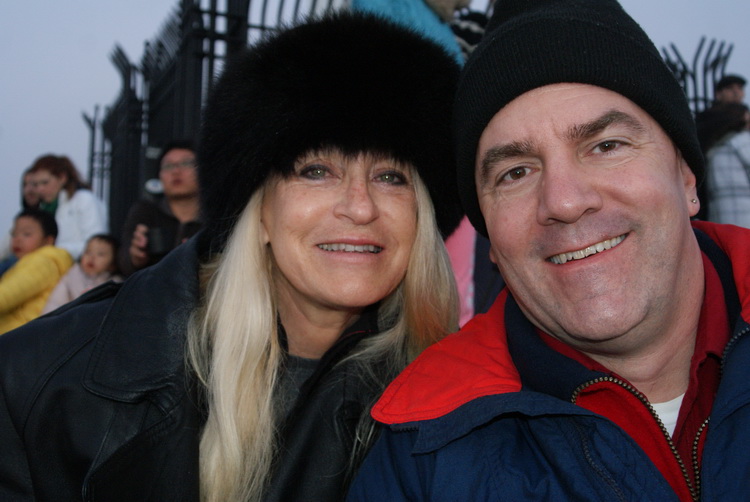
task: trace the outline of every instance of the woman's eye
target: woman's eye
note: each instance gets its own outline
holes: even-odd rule
[[[307,178],[314,179],[318,179],[323,178],[327,175],[327,170],[325,167],[318,165],[310,165],[312,166],[307,166],[301,170],[300,175]]]
[[[405,177],[401,174],[397,172],[387,172],[379,175],[377,177],[378,180],[385,183],[401,185],[406,183]]]

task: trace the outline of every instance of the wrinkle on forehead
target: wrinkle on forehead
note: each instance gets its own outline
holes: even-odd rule
[[[631,115],[616,109],[611,109],[597,118],[582,124],[576,124],[570,127],[566,132],[565,139],[571,142],[581,141],[594,136],[602,132],[612,125],[624,125],[632,131],[638,133],[642,133],[646,131],[645,126],[637,119]]]

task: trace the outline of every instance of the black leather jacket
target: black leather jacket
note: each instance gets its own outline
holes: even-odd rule
[[[67,306],[0,337],[0,500],[85,501],[198,501],[198,442],[204,414],[196,403],[185,361],[185,325],[198,297],[196,238],[177,248],[161,262],[138,273],[121,285],[107,284],[87,294]],[[363,338],[377,332],[374,314],[363,316],[324,357],[315,374],[308,380],[287,423],[282,425],[280,461],[266,500],[339,500],[348,478],[349,457],[356,423],[381,391],[365,384],[355,362],[337,363]]]

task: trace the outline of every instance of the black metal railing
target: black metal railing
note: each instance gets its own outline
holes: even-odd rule
[[[120,47],[116,46],[110,58],[122,76],[122,90],[116,101],[104,110],[103,117],[99,117],[99,109],[91,116],[83,115],[90,132],[89,178],[97,191],[109,204],[111,229],[120,228],[131,205],[143,194],[145,182],[157,174],[156,158],[162,145],[173,139],[194,138],[199,130],[202,105],[226,57],[250,43],[254,43],[267,33],[315,14],[341,8],[346,0],[179,0],[154,38],[145,43],[144,53],[138,65],[132,63]],[[702,39],[691,63],[685,60],[675,46],[663,50],[664,59],[680,81],[695,112],[703,110],[712,102],[714,84],[723,74],[732,50],[732,44]],[[486,17],[491,12],[492,0],[487,0]]]
[[[691,61],[686,60],[674,44],[670,44],[669,48],[662,48],[663,57],[668,66],[675,75],[685,91],[692,110],[697,114],[711,106],[714,96],[714,88],[719,79],[725,74],[725,70],[733,49],[733,44],[714,39],[707,41],[706,37],[701,37],[698,47]]]

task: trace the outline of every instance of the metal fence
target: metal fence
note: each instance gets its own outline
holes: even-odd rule
[[[146,43],[144,53],[138,66],[129,61],[123,50],[116,46],[110,58],[122,77],[122,90],[116,101],[106,109],[101,118],[97,107],[93,117],[83,116],[90,130],[89,178],[95,190],[109,205],[110,227],[114,230],[121,228],[130,207],[143,194],[146,181],[158,173],[156,162],[161,146],[173,139],[194,138],[198,132],[202,106],[214,80],[227,56],[278,28],[309,16],[341,8],[347,0],[179,0],[157,35]],[[682,84],[695,112],[701,111],[712,101],[714,83],[722,76],[732,50],[731,45],[713,40],[707,43],[704,38],[689,65],[674,46],[663,50],[665,60]],[[484,15],[489,15],[493,0],[488,0]]]
[[[342,0],[180,0],[155,37],[146,43],[140,64],[131,63],[120,47],[116,46],[110,58],[121,76],[122,89],[116,101],[106,109],[100,118],[98,107],[93,116],[83,115],[90,131],[89,179],[98,195],[108,202],[111,229],[120,229],[130,207],[143,194],[146,181],[157,175],[158,167],[155,161],[163,145],[173,139],[194,138],[198,132],[202,105],[216,75],[220,72],[224,59],[239,49],[259,39],[267,32],[309,16],[341,7]]]
[[[675,75],[685,91],[692,110],[696,114],[708,108],[712,103],[714,96],[714,88],[719,79],[725,74],[725,70],[733,49],[733,45],[724,41],[718,41],[714,39],[707,41],[706,37],[702,37],[691,61],[686,60],[674,44],[670,44],[669,48],[663,48],[662,52],[664,60]]]

